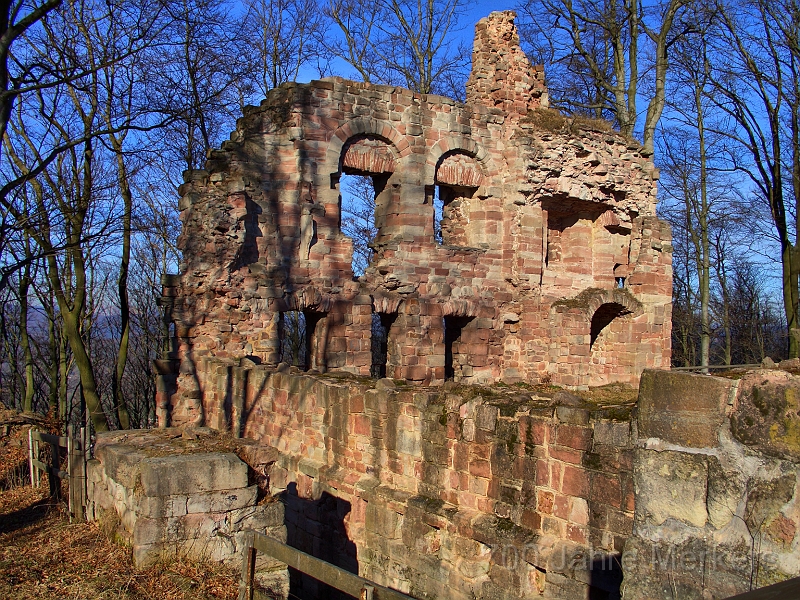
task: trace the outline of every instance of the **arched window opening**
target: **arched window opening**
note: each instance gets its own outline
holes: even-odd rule
[[[373,245],[381,227],[385,224],[387,199],[384,191],[395,168],[395,156],[389,141],[373,134],[354,137],[348,141],[341,156],[339,183],[340,200],[339,223],[340,231],[353,240],[352,269],[354,280],[363,275],[368,267],[373,257]]]
[[[166,329],[166,334],[164,337],[162,347],[162,354],[161,358],[174,358],[177,349],[176,330],[175,322],[168,322]]]
[[[461,338],[464,328],[467,327],[474,317],[445,316],[443,320],[445,349],[445,380],[452,381],[457,381],[461,379],[463,375],[464,367],[470,367],[466,363],[467,356],[461,352]]]
[[[385,179],[379,176],[343,174],[339,181],[341,202],[340,219],[340,230],[353,240],[352,272],[355,279],[364,274],[373,257],[372,244],[378,233],[375,220],[376,198],[379,191],[374,179],[382,179],[385,186]]]
[[[467,247],[475,245],[473,241],[474,236],[472,231],[471,222],[472,201],[477,188],[469,188],[460,186],[442,185],[436,185],[434,199],[434,228],[436,241],[441,245]]]
[[[440,186],[433,186],[433,196],[432,196],[434,211],[434,239],[437,244],[443,244],[442,235],[442,227],[443,209],[444,207],[440,192]]]
[[[595,342],[606,327],[616,318],[630,312],[627,308],[619,304],[613,303],[608,303],[600,306],[595,312],[591,320],[590,337],[590,347],[594,346]]]
[[[625,283],[627,276],[627,265],[623,265],[618,263],[614,267],[614,274],[615,286],[620,289],[625,288]]]
[[[372,356],[371,377],[376,378],[382,378],[387,377],[387,366],[389,359],[389,340],[391,333],[392,326],[397,318],[397,313],[388,314],[386,313],[372,313],[371,341],[371,352]]]
[[[482,171],[475,158],[458,152],[454,152],[444,156],[437,167],[435,179],[434,204],[434,237],[436,242],[444,245],[469,247],[476,246],[483,238],[481,229],[485,226],[485,209],[477,199],[476,193],[483,180]]]

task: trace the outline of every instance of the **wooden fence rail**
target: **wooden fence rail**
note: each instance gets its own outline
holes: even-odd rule
[[[270,598],[255,589],[254,578],[257,552],[261,552],[338,590],[362,600],[414,600],[413,598],[397,591],[379,585],[334,565],[298,550],[265,535],[249,530],[246,538],[243,561],[242,576],[240,587],[239,600],[260,600]]]
[[[722,370],[745,369],[755,369],[763,367],[761,363],[755,364],[743,364],[721,365],[715,365],[701,366],[697,365],[693,366],[685,366],[669,367],[673,371],[684,371],[713,370]]]
[[[85,516],[85,509],[87,492],[86,485],[86,463],[88,446],[85,427],[80,429],[80,439],[75,439],[73,430],[70,425],[66,436],[57,436],[29,429],[28,447],[29,451],[29,466],[32,485],[38,487],[41,482],[41,474],[45,472],[48,476],[50,495],[56,499],[61,499],[61,480],[67,479],[69,488],[68,507],[70,519],[84,520]],[[51,449],[49,464],[40,461],[40,444],[48,444]],[[61,448],[67,449],[67,471],[61,470]]]

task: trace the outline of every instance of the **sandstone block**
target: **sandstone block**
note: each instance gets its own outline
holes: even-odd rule
[[[187,507],[188,497],[184,495],[162,496],[140,496],[137,499],[137,506],[136,510],[139,515],[146,518],[155,519],[164,519],[172,517],[178,517],[187,514]]]
[[[731,419],[731,428],[735,437],[744,444],[769,455],[792,460],[800,460],[800,377],[783,372],[773,371],[755,371],[746,374],[739,383],[738,398],[738,405]]]
[[[664,541],[649,541],[633,535],[626,543],[621,560],[625,574],[622,584],[622,598],[657,600],[672,600],[676,598],[692,600],[704,600],[708,598],[727,598],[750,590],[751,564],[748,554],[748,544],[725,544],[712,546],[700,539],[690,539],[675,545]]]
[[[670,451],[659,452],[651,450],[640,449],[636,451],[634,476],[636,495],[635,520],[653,525],[660,525],[671,518],[696,527],[703,527],[706,523],[708,516],[706,505],[708,472],[706,456]]]
[[[205,453],[190,455],[180,455],[145,459],[141,461],[141,480],[143,492],[147,496],[164,496],[243,488],[247,487],[247,465],[232,453]]]
[[[478,428],[487,431],[494,431],[499,413],[499,409],[495,406],[482,405],[477,408],[477,415],[476,424]]]
[[[184,505],[186,513],[204,513],[219,512],[240,509],[255,504],[258,490],[256,485],[245,488],[203,493],[190,495],[186,500]]]
[[[108,444],[97,449],[96,456],[102,463],[102,467],[107,477],[111,478],[127,488],[133,489],[136,485],[139,474],[139,464],[143,458],[145,458],[143,454],[137,451],[136,447],[123,444]]]
[[[367,504],[366,517],[366,528],[388,539],[397,539],[401,537],[403,521],[403,515],[396,512],[385,506],[376,505],[373,501]]]
[[[256,506],[251,506],[240,509],[230,511],[228,520],[231,531],[240,531],[250,528],[262,532],[283,526],[284,522],[284,507],[282,503],[278,502],[271,502],[269,503]]]
[[[724,470],[716,456],[708,458],[708,480],[707,507],[709,522],[715,529],[721,529],[730,523],[737,511],[739,503],[745,493],[745,487],[741,473]]]
[[[604,445],[623,448],[630,447],[630,424],[626,422],[620,422],[601,420],[595,423],[594,428],[593,443],[597,445]]]
[[[556,414],[559,422],[568,424],[581,425],[585,425],[589,423],[590,414],[588,410],[566,406],[556,406]]]
[[[733,384],[731,380],[708,376],[676,372],[647,370],[642,374],[639,395],[638,429],[640,438],[659,438],[671,443],[694,448],[713,447],[718,445],[718,430],[724,421],[725,409]]]

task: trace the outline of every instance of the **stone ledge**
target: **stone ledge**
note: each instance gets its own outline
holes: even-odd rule
[[[640,381],[638,408],[638,438],[659,438],[671,443],[692,448],[714,447],[718,445],[718,429],[723,423],[726,407],[733,381],[712,376],[656,370],[645,370]]]

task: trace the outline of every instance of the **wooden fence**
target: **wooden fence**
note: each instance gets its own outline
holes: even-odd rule
[[[69,487],[68,506],[70,520],[76,519],[80,521],[85,520],[85,511],[87,491],[86,484],[86,467],[88,443],[85,427],[80,429],[79,438],[75,438],[73,429],[70,425],[66,437],[53,435],[33,430],[29,431],[28,443],[30,476],[32,485],[38,487],[41,483],[41,474],[47,473],[51,497],[61,500],[61,481],[67,478]],[[40,444],[48,444],[51,448],[49,464],[40,461]],[[62,447],[67,451],[67,471],[61,470]]]
[[[362,600],[413,600],[413,598],[397,591],[379,585],[334,565],[300,551],[263,534],[249,530],[246,537],[239,600],[263,600],[271,598],[255,589],[254,578],[257,552],[261,552],[338,590]]]
[[[789,580],[742,594],[731,597],[727,600],[783,600],[800,598],[800,578],[794,578]]]

